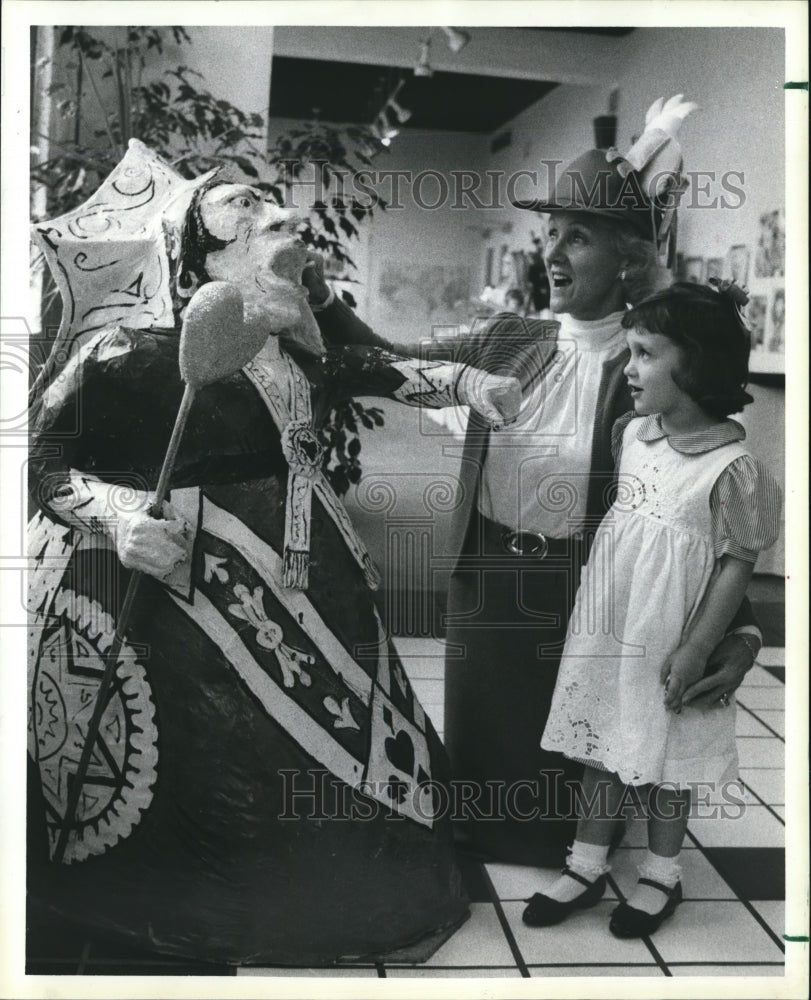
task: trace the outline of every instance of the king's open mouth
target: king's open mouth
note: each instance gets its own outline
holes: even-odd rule
[[[300,285],[303,270],[306,259],[306,248],[302,242],[297,240],[289,242],[275,250],[273,254],[270,269],[274,276],[295,285]]]

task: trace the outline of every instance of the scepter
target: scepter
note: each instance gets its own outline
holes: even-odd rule
[[[241,292],[237,287],[226,282],[217,281],[204,284],[188,303],[181,330],[179,352],[180,375],[185,385],[184,391],[149,512],[152,517],[159,517],[173,471],[182,437],[197,391],[238,371],[257,355],[267,338],[267,324],[262,322],[262,313],[254,312],[246,318]],[[58,863],[63,858],[105,709],[109,701],[111,685],[117,669],[119,655],[143,574],[135,569],[131,574],[98,690],[77,770],[72,781],[54,852],[54,861]]]

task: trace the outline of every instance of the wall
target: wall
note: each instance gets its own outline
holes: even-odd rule
[[[459,188],[453,172],[481,170],[488,138],[475,135],[404,131],[393,142],[388,152],[373,159],[375,171],[409,171],[400,183],[401,198],[384,212],[378,213],[368,229],[368,268],[363,277],[366,294],[362,304],[366,320],[383,335],[400,342],[413,343],[430,336],[432,327],[456,322],[460,315],[459,300],[481,292],[481,219],[457,197]],[[390,200],[394,193],[392,179],[377,184],[378,191]]]
[[[700,110],[690,116],[682,129],[685,169],[711,172],[717,180],[702,182],[710,187],[710,199],[723,194],[717,179],[727,170],[744,173],[745,204],[735,208],[713,210],[703,207],[709,199],[691,187],[680,211],[680,246],[707,256],[715,248],[725,249],[731,244],[755,239],[759,213],[785,204],[784,139],[784,33],[781,29],[759,28],[688,29],[639,29],[627,38],[620,85],[621,99],[617,148],[627,149],[643,125],[645,112],[654,98],[680,93],[699,104]],[[726,199],[738,203],[739,197]]]

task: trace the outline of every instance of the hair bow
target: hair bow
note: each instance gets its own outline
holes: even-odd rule
[[[718,293],[729,297],[741,311],[749,302],[749,297],[746,290],[737,285],[733,280],[710,277],[709,284],[715,288]]]

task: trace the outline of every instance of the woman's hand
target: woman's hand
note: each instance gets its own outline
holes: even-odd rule
[[[308,251],[307,258],[302,274],[301,281],[308,293],[308,303],[312,306],[319,306],[325,303],[330,293],[330,288],[324,277],[324,259],[322,255],[312,251]]]
[[[756,655],[750,643],[759,641],[756,636],[748,632],[745,639],[742,635],[734,633],[725,637],[708,659],[707,670],[711,670],[717,664],[721,665],[687,688],[682,699],[682,704],[703,709],[712,707],[723,708],[728,704],[728,696],[739,687],[748,671],[754,663]]]
[[[666,709],[678,713],[682,710],[684,692],[691,686],[695,684],[704,674],[706,665],[706,657],[701,655],[697,650],[686,644],[677,649],[666,660],[660,672],[660,680],[665,686],[664,702]]]
[[[126,568],[146,573],[165,582],[177,567],[185,563],[189,557],[191,549],[191,530],[186,520],[178,516],[168,503],[163,503],[163,518],[155,518],[146,511],[140,510],[128,516],[120,515],[118,522],[116,545],[119,558]]]
[[[466,367],[456,383],[456,396],[461,404],[469,406],[494,428],[500,428],[514,421],[518,415],[522,399],[520,382],[514,377],[492,375],[476,368]]]

